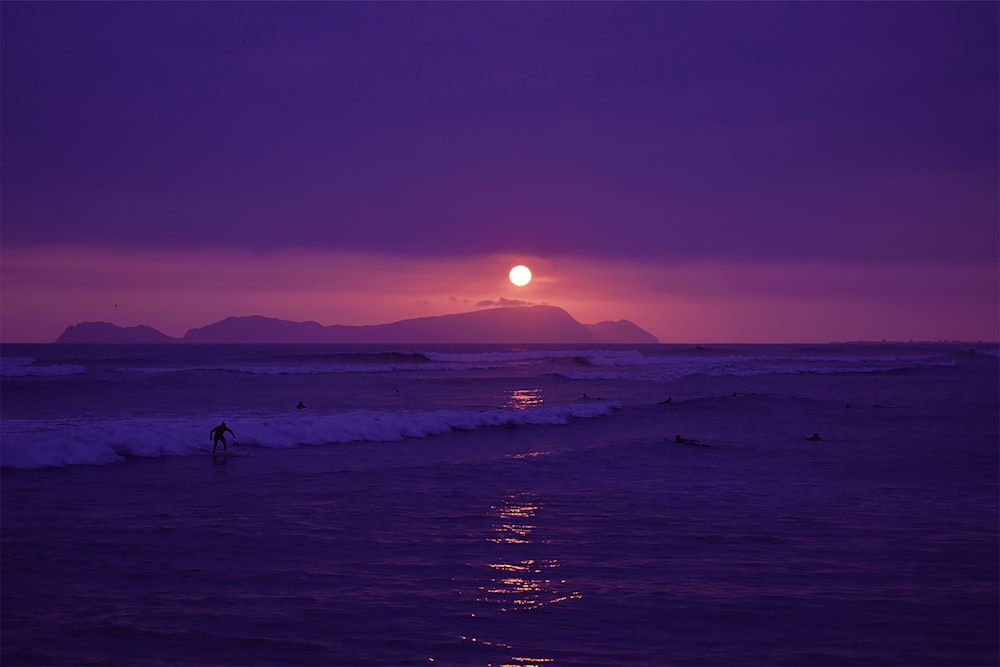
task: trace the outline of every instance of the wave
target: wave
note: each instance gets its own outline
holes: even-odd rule
[[[275,364],[246,363],[246,360],[183,366],[135,366],[119,369],[128,372],[156,374],[191,372],[229,372],[253,375],[303,375],[368,374],[418,372],[453,373],[471,371],[487,371],[506,368],[541,367],[550,364],[567,364],[586,367],[627,367],[650,362],[648,358],[636,350],[526,350],[522,351],[472,352],[352,353],[288,355],[273,359]]]
[[[49,376],[59,376],[72,375],[84,373],[86,369],[82,366],[71,364],[61,364],[39,365],[37,359],[30,357],[0,357],[0,377]]]
[[[660,363],[623,369],[586,371],[554,371],[552,375],[574,380],[626,380],[656,382],[696,375],[719,377],[751,377],[771,375],[842,374],[875,374],[933,367],[952,367],[956,365],[955,361],[936,357],[824,357],[802,358],[733,356],[726,358],[678,359],[667,359]]]
[[[605,366],[633,365],[649,360],[641,351],[633,349],[612,350],[608,349],[540,349],[532,350],[495,351],[477,352],[423,352],[428,359],[463,366],[469,365],[478,366],[486,364],[497,366],[531,362],[569,361],[578,363],[582,361],[588,365]]]
[[[347,365],[343,366],[315,365],[304,366],[300,365],[206,365],[179,367],[129,367],[120,370],[130,372],[156,374],[198,372],[227,372],[254,375],[304,375],[388,373],[416,370],[447,370],[451,367],[443,365],[423,364],[418,366],[381,363],[369,365]]]
[[[380,363],[385,362],[418,364],[430,361],[427,355],[421,352],[406,352],[396,351],[374,352],[339,352],[329,353],[313,352],[285,355],[281,358],[296,360],[324,361],[333,360],[344,362]]]
[[[352,363],[348,365],[225,365],[179,368],[133,368],[127,370],[154,373],[202,371],[230,372],[254,375],[312,375],[408,373],[413,372],[454,374],[472,371],[491,371],[501,369],[534,369],[542,374],[576,380],[618,380],[661,381],[693,375],[726,376],[753,376],[783,374],[826,374],[888,372],[921,367],[945,367],[954,365],[954,360],[937,356],[897,355],[848,356],[822,355],[800,357],[775,355],[680,356],[648,355],[636,350],[539,350],[534,351],[458,353],[429,352],[416,355],[417,362],[400,362],[400,355],[392,354],[381,358],[379,363]],[[355,362],[370,358],[374,355],[358,355]]]
[[[193,373],[226,373],[253,376],[301,376],[398,375],[402,377],[459,377],[463,374],[507,374],[549,376],[575,381],[618,381],[663,382],[690,376],[730,377],[750,377],[776,375],[874,374],[935,367],[950,367],[966,361],[968,356],[976,356],[983,360],[997,358],[990,351],[933,357],[898,356],[822,356],[800,357],[766,356],[647,356],[637,351],[575,351],[564,351],[461,353],[428,353],[424,361],[402,362],[394,355],[385,356],[379,363],[363,363],[363,354],[346,364],[325,365],[321,362],[305,365],[290,362],[269,364],[240,361],[200,364],[117,367],[118,372],[163,376]],[[88,371],[84,365],[65,363],[38,364],[35,359],[5,357],[0,374],[5,379],[41,380],[63,376],[77,376]]]
[[[499,426],[524,425],[561,425],[573,419],[602,417],[621,407],[618,401],[589,401],[585,402],[515,409],[477,410],[438,410],[399,412],[361,410],[323,415],[269,416],[234,416],[228,423],[237,433],[239,447],[291,448],[363,441],[390,442],[442,434],[454,430],[475,430]],[[208,435],[211,425],[191,423],[190,417],[165,417],[52,422],[45,420],[5,420],[0,427],[0,467],[31,469],[58,466],[116,463],[131,457],[155,457],[193,455],[211,450]]]
[[[915,354],[915,350],[873,350],[866,354],[858,350],[839,348],[808,348],[797,351],[739,350],[731,348],[590,348],[584,347],[433,350],[309,350],[295,351],[260,348],[248,353],[244,348],[212,350],[213,356],[207,357],[203,351],[172,348],[164,355],[144,358],[132,357],[54,358],[41,363],[31,355],[4,357],[0,372],[4,377],[73,375],[93,371],[156,374],[212,372],[276,376],[310,376],[352,374],[428,374],[447,376],[465,372],[494,374],[511,371],[519,375],[530,373],[586,380],[615,379],[662,380],[698,374],[717,375],[756,375],[780,373],[844,373],[877,371],[956,361],[955,355]],[[997,356],[990,350],[976,351],[984,355]]]

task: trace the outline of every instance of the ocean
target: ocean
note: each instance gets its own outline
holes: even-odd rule
[[[0,408],[1,664],[6,665],[743,665],[996,665],[1000,660],[1000,490],[1000,355],[996,344],[851,344],[814,345],[476,346],[130,346],[4,345]],[[209,431],[223,421],[233,432],[227,450],[249,456],[212,457]]]

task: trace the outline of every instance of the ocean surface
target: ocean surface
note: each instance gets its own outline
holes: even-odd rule
[[[997,344],[831,344],[827,345],[471,346],[118,346],[4,345],[0,370],[0,533],[0,663],[7,665],[518,665],[996,665],[1000,660],[1000,547],[998,513],[1000,378]],[[235,433],[227,450],[249,456],[212,457],[209,431],[223,420]]]

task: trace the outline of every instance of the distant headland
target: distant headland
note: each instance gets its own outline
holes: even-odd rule
[[[212,344],[479,344],[584,344],[589,343],[622,344],[659,343],[657,338],[628,320],[605,321],[594,324],[582,324],[560,307],[536,305],[495,308],[472,312],[403,320],[386,324],[358,326],[336,325],[324,326],[314,321],[296,322],[261,316],[230,317],[203,327],[191,329],[181,338],[168,336],[149,326],[122,327],[106,322],[84,322],[69,326],[55,342],[79,344],[151,344],[181,343]]]

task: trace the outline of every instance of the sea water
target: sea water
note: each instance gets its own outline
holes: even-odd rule
[[[998,661],[998,440],[1000,442],[997,345],[908,344],[835,344],[807,346],[3,346],[0,438],[2,497],[2,665],[995,665]],[[223,420],[235,433],[226,446],[249,457],[212,457],[209,431]]]

